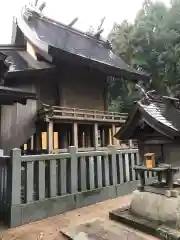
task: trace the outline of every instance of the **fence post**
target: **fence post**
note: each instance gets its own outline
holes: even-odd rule
[[[70,179],[71,193],[76,193],[78,189],[78,169],[77,158],[76,151],[77,153],[77,148],[73,146],[71,146],[69,147],[70,159]]]
[[[10,153],[10,161],[8,167],[7,184],[7,188],[8,202],[11,206],[13,205],[17,205],[21,203],[21,149],[19,149],[15,148],[17,149],[12,149]]]
[[[112,165],[112,179],[113,185],[117,185],[117,167],[116,154],[116,150],[114,146],[110,146],[109,144],[108,149],[109,149],[111,153]]]

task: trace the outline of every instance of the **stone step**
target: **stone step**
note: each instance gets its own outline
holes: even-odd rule
[[[121,224],[119,224],[114,221],[112,221],[108,219],[94,219],[96,220],[89,221],[72,228],[71,227],[64,229],[61,230],[61,233],[70,239],[75,240],[117,240],[122,239],[145,240],[149,240],[153,238],[140,232],[127,227]]]

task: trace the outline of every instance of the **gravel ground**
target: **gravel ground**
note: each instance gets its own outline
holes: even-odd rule
[[[0,240],[65,240],[66,238],[60,234],[60,229],[68,227],[73,227],[73,226],[95,218],[107,219],[109,211],[119,208],[124,205],[127,205],[130,201],[130,195],[121,197],[111,200],[106,201],[93,205],[79,209],[74,210],[66,213],[49,218],[36,222],[21,226],[13,229],[5,230],[1,230],[0,235]],[[158,239],[151,236],[147,235],[126,227],[126,226],[119,224],[119,226],[122,230],[123,239],[128,240],[138,240],[138,234],[144,237],[144,240],[153,240]],[[131,231],[127,231],[128,228]]]

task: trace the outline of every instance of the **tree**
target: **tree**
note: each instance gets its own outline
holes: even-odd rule
[[[153,2],[149,0],[145,0],[142,6],[136,17],[134,24],[131,24],[124,20],[121,24],[115,24],[108,38],[112,42],[113,50],[125,60],[130,65],[137,69],[141,69],[152,74],[152,80],[150,88],[155,89],[160,93],[163,94],[173,95],[175,85],[180,84],[180,0],[172,0],[169,8],[160,2]],[[121,82],[115,81],[110,88],[110,101],[119,102],[122,104],[114,104],[119,107],[118,111],[123,111],[129,108],[130,104],[132,106],[134,99],[138,98],[137,93],[134,93],[134,85],[128,81]],[[115,89],[119,89],[119,93],[115,93]],[[126,92],[122,93],[124,88]]]

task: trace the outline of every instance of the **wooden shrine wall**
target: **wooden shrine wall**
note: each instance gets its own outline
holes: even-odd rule
[[[26,105],[24,105],[17,103],[11,106],[1,106],[1,112],[0,133],[1,135],[0,148],[4,149],[6,155],[10,149],[19,147],[31,137],[35,132],[35,121],[37,110],[37,101],[35,100],[28,100]],[[35,92],[35,87],[31,84],[25,85],[27,84],[22,84],[18,86],[15,87],[19,87],[22,89],[31,91]]]
[[[16,87],[23,85],[24,80],[28,85],[33,84],[36,90],[37,97],[38,99],[38,103],[43,103],[53,105],[66,107],[73,108],[90,109],[97,110],[108,110],[107,97],[107,89],[106,76],[98,71],[85,68],[69,67],[66,66],[54,73],[47,73],[43,75],[26,79],[18,80],[19,84],[15,84]]]
[[[1,106],[1,116],[0,131],[1,137],[0,148],[4,149],[5,153],[9,150],[13,148],[19,147],[27,141],[35,132],[35,122],[37,110],[41,102],[46,104],[57,105],[66,107],[87,109],[102,110],[102,111],[107,110],[107,89],[106,76],[103,74],[95,70],[91,70],[83,67],[74,67],[68,68],[67,66],[62,68],[62,71],[58,71],[55,73],[47,73],[31,77],[25,76],[17,79],[13,79],[6,84],[6,86],[19,88],[23,90],[34,92],[37,94],[38,100],[28,100],[26,105],[16,104],[12,106]]]
[[[69,69],[63,69],[63,73],[61,73],[60,78],[59,84],[60,96],[60,105],[66,107],[86,109],[107,110],[107,102],[106,104],[107,96],[106,90],[107,86],[106,81],[106,76],[95,70],[91,70],[86,68],[73,68]]]

